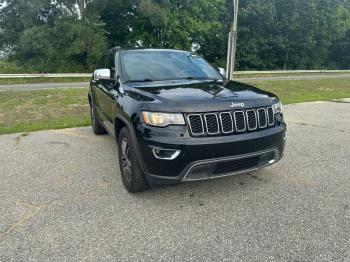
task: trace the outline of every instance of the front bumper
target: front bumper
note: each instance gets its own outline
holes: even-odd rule
[[[199,161],[184,170],[185,175],[183,176],[182,181],[190,181],[203,180],[233,175],[248,172],[262,168],[277,162],[281,159],[279,152],[277,148],[273,149],[242,155],[224,158],[214,159],[202,161]]]
[[[215,178],[247,172],[265,167],[277,162],[282,158],[285,146],[286,130],[286,125],[282,124],[273,128],[245,134],[214,137],[210,137],[194,138],[187,135],[185,130],[181,130],[182,127],[172,127],[173,134],[163,135],[163,132],[158,133],[159,129],[154,129],[141,124],[137,127],[138,133],[138,142],[144,166],[146,167],[145,174],[149,182],[160,184],[170,184],[182,182]],[[153,148],[162,149],[169,149],[182,151],[176,159],[170,161],[159,159],[153,153]],[[182,134],[179,137],[174,134]]]

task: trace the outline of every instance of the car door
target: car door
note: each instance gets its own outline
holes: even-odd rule
[[[117,73],[116,63],[115,52],[111,51],[108,56],[105,68],[109,69],[111,73],[110,79],[100,80],[96,80],[100,83],[97,86],[97,94],[100,108],[102,116],[101,119],[104,125],[110,133],[114,133],[113,125],[114,119],[113,120],[115,110],[116,102],[117,104],[116,98],[118,94],[115,88],[117,79],[116,78],[116,71]]]
[[[94,106],[97,114],[100,120],[101,119],[103,122],[104,116],[103,111],[101,105],[101,94],[100,89],[103,88],[103,84],[102,81],[94,79],[94,75],[91,81],[91,92]],[[100,69],[105,69],[106,67],[107,61],[109,54],[110,53],[106,53],[106,54],[102,56],[95,69],[95,70]]]

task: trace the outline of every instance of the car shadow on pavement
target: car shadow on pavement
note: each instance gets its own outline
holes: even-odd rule
[[[183,197],[191,199],[202,199],[217,198],[219,199],[223,196],[234,195],[236,196],[249,194],[249,192],[257,191],[262,186],[260,185],[268,184],[270,180],[268,171],[264,170],[258,170],[258,171],[246,173],[220,178],[201,181],[196,181],[183,183],[172,185],[153,185],[148,191],[136,194],[134,198],[141,199],[155,200],[157,201],[162,197],[164,202],[169,202],[166,200],[177,201]],[[205,203],[199,202],[200,207]]]

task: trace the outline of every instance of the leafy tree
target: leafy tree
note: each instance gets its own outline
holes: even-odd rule
[[[104,1],[99,1],[99,5],[90,1],[46,1],[42,0],[24,1],[12,0],[6,2],[6,6],[0,10],[1,20],[0,19],[1,37],[0,46],[2,49],[7,48],[11,48],[12,52],[10,59],[15,61],[19,64],[32,68],[37,71],[44,72],[50,72],[59,71],[63,72],[72,71],[70,72],[91,70],[94,64],[97,59],[107,47],[107,41],[101,25],[98,19],[99,15],[93,12],[98,5],[102,9],[106,6]],[[79,6],[76,10],[75,6]]]
[[[338,27],[334,22],[337,16],[336,8],[333,1],[310,0],[306,2],[302,0],[271,0],[262,2],[258,0],[247,0],[242,2],[240,13],[240,20],[238,46],[238,64],[240,69],[274,69],[314,69],[327,67],[329,51],[331,45],[339,36],[339,31]]]
[[[7,54],[7,59],[27,68],[42,72],[91,71],[98,57],[109,48],[118,45],[126,47],[154,47],[196,50],[211,62],[225,67],[228,31],[230,19],[228,15],[231,7],[232,0],[30,0],[0,0],[0,35],[0,57]],[[237,64],[237,70],[264,69],[306,69],[329,68],[350,68],[350,0],[240,0]]]
[[[109,37],[110,45],[153,47],[182,49],[191,50],[193,46],[199,47],[198,52],[204,54],[206,58],[214,62],[218,61],[222,62],[226,51],[227,35],[225,28],[227,7],[225,0],[218,0],[214,1],[206,0],[199,0],[195,1],[185,0],[145,0],[125,1],[115,1],[107,8],[102,12],[101,19],[105,25],[106,31],[110,33]],[[117,14],[111,10],[120,10]]]
[[[344,69],[349,69],[350,63],[350,8],[348,9],[344,6],[340,6],[337,10],[337,18],[335,22],[335,25],[337,29],[337,35],[336,39],[332,43],[330,50],[329,63],[333,68]]]

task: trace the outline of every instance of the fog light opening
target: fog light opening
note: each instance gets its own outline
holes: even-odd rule
[[[154,155],[157,159],[166,160],[173,160],[177,158],[180,155],[181,151],[179,150],[164,149],[154,148],[156,149],[152,149]]]
[[[285,139],[283,140],[287,140],[288,134],[286,131],[283,138]]]

